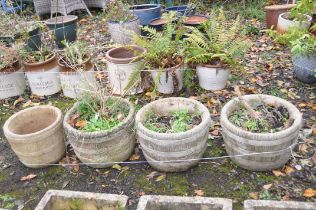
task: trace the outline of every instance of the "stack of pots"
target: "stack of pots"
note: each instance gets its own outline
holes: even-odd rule
[[[149,25],[152,20],[157,18],[161,17],[161,5],[159,4],[143,4],[141,5],[135,5],[130,8],[130,11],[135,15],[139,17],[141,26],[142,25]]]

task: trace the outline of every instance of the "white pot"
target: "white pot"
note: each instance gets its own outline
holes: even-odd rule
[[[311,25],[312,17],[308,15],[305,15],[307,19],[306,21],[297,21],[289,20],[283,17],[289,13],[283,13],[279,15],[277,26],[277,31],[282,34],[287,32],[288,31],[290,27],[296,27],[302,30],[306,30],[309,29],[310,25]]]
[[[171,94],[175,92],[176,91],[174,86],[174,82],[173,73],[173,71],[178,82],[178,91],[182,90],[183,84],[184,67],[182,64],[175,67],[167,69],[159,70],[152,71],[151,74],[154,81],[155,82],[158,80],[158,82],[157,86],[158,92],[165,94]],[[158,79],[157,76],[158,78],[159,76],[159,81]]]
[[[17,71],[13,72],[6,72],[0,73],[0,99],[3,99],[15,96],[22,95],[26,87],[24,73],[21,66],[19,66],[19,68]]]
[[[198,66],[196,67],[197,75],[199,79],[199,86],[206,90],[220,90],[224,88],[225,88],[228,78],[229,74],[229,70],[221,68],[214,66],[208,66],[204,65],[206,66]]]

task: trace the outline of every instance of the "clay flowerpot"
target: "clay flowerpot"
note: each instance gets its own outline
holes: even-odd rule
[[[57,61],[60,69],[60,75],[61,85],[63,92],[66,97],[75,98],[82,96],[82,94],[95,90],[97,87],[97,82],[95,77],[94,66],[91,62],[91,58],[89,56],[84,63],[80,66],[79,65],[75,66],[71,66],[71,67],[67,65],[61,60]]]
[[[25,78],[22,66],[20,65],[19,61],[15,61],[12,65],[12,66],[2,69],[0,69],[0,99],[3,99],[23,94],[24,91],[26,87],[25,80]]]
[[[26,75],[29,82],[29,85],[33,94],[40,96],[51,95],[56,93],[60,91],[61,89],[60,81],[59,76],[59,69],[57,64],[57,60],[55,54],[54,54],[47,60],[43,62],[33,63],[24,63]]]
[[[142,56],[146,53],[146,49],[138,46],[127,46],[123,47],[114,48],[110,50],[106,53],[107,65],[108,74],[111,86],[114,94],[122,95],[126,92],[128,94],[137,94],[143,91],[139,84],[129,90],[125,91],[125,87],[128,85],[131,74],[140,67],[141,59],[142,61]]]
[[[279,15],[277,27],[277,32],[281,34],[282,34],[286,33],[289,29],[291,27],[296,27],[303,30],[308,30],[311,24],[312,18],[312,17],[308,15],[303,15],[307,18],[306,19],[305,21],[295,21],[287,19],[288,16],[289,18],[289,13],[283,13]]]
[[[315,73],[316,67],[316,56],[306,56],[300,55],[298,56],[292,56],[292,60],[296,77],[301,81],[308,84],[312,84],[316,83],[316,71]]]
[[[229,75],[229,70],[217,65],[198,65],[196,68],[197,75],[199,79],[199,86],[206,90],[220,90],[224,88],[225,88]]]
[[[188,26],[198,26],[205,22],[209,20],[209,17],[201,15],[193,15],[186,17],[184,20],[184,24]]]
[[[135,5],[131,7],[130,6],[130,11],[135,15],[139,17],[141,26],[142,25],[148,25],[151,21],[152,20],[161,17],[161,5],[159,4],[143,4],[139,5]]]
[[[273,27],[275,30],[278,22],[279,15],[288,11],[296,5],[294,4],[285,4],[283,5],[276,5],[266,6],[264,9],[264,10],[266,13],[266,20],[267,28],[270,29],[273,25]]]
[[[162,31],[164,28],[164,27],[168,22],[168,20],[167,19],[163,17],[158,17],[160,18],[153,19],[150,23],[150,25],[149,23],[150,27],[154,28],[158,31]]]

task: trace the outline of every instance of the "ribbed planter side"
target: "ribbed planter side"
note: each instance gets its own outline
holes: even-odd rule
[[[207,146],[207,139],[211,120],[209,111],[205,106],[196,100],[178,97],[173,97],[169,98],[161,99],[150,103],[143,107],[136,115],[136,122],[137,138],[141,145],[142,150],[146,159],[153,168],[160,171],[172,172],[185,171],[199,162],[197,159],[201,158]],[[186,108],[190,112],[200,111],[202,114],[202,121],[199,125],[188,131],[180,133],[160,133],[149,130],[143,124],[146,118],[146,113],[151,112],[158,114],[169,113]],[[156,162],[158,161],[169,161],[167,162]]]
[[[75,110],[79,103],[77,103],[66,113],[63,124],[65,129],[66,137],[70,142],[77,156],[83,163],[87,164],[92,167],[97,168],[103,168],[112,166],[115,163],[106,163],[109,162],[120,162],[124,161],[129,158],[133,151],[135,146],[134,119],[135,115],[135,111],[134,107],[131,103],[126,100],[116,97],[111,97],[121,101],[127,105],[130,109],[127,118],[124,119],[120,125],[108,131],[88,132],[81,131],[74,128],[70,125],[67,121],[75,111]]]
[[[236,126],[229,121],[230,114],[240,106],[238,99],[234,99],[228,102],[223,108],[221,114],[221,119],[222,133],[224,140],[227,153],[232,156],[237,155],[245,155],[253,153],[273,152],[266,154],[258,154],[249,156],[235,157],[231,158],[241,167],[249,170],[260,171],[264,171],[274,169],[282,166],[290,159],[291,151],[289,147],[296,142],[303,122],[302,115],[294,105],[283,99],[273,96],[267,95],[255,94],[253,95],[246,95],[242,97],[251,104],[254,104],[259,101],[263,101],[264,103],[273,104],[277,106],[283,105],[290,113],[290,117],[294,119],[294,123],[287,129],[274,133],[252,133]]]
[[[311,24],[312,18],[311,16],[307,15],[305,15],[307,19],[306,21],[295,21],[289,20],[283,17],[288,14],[287,13],[283,13],[279,15],[277,26],[277,32],[281,34],[283,34],[287,32],[291,27],[296,27],[303,30],[308,30]]]
[[[294,67],[294,71],[297,78],[301,81],[305,83],[311,84],[316,83],[316,56],[309,56],[311,57],[305,56],[292,56],[292,59]]]
[[[24,165],[31,168],[36,168],[45,167],[49,164],[59,161],[65,152],[64,134],[62,124],[62,112],[58,108],[51,106],[37,106],[23,110],[11,116],[4,124],[3,129],[5,135],[13,150]]]
[[[140,24],[140,19],[137,17],[136,16],[133,20],[126,22],[121,23],[119,22],[114,22],[108,21],[108,30],[111,36],[111,38],[115,44],[119,44],[124,45],[130,44],[132,41],[132,34],[134,33],[139,35],[141,31],[139,26]]]
[[[225,88],[229,75],[229,71],[230,70],[221,68],[222,67],[205,65],[203,66],[198,66],[196,67],[197,75],[199,79],[199,84],[203,89],[210,90],[220,90],[224,88]]]

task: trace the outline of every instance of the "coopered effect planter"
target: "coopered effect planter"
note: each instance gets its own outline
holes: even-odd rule
[[[229,70],[223,68],[219,66],[205,65],[198,65],[196,68],[198,79],[199,77],[199,84],[203,89],[210,90],[220,90],[224,88],[225,88],[229,75]]]
[[[224,106],[221,112],[221,125],[223,130],[222,133],[224,140],[227,153],[231,156],[240,155],[245,155],[247,156],[234,157],[231,159],[241,167],[249,170],[260,171],[265,171],[281,167],[291,158],[291,151],[290,146],[296,143],[299,133],[299,131],[302,126],[302,115],[294,105],[283,99],[274,96],[255,94],[253,95],[248,95],[242,96],[244,100],[253,105],[259,102],[266,104],[273,104],[275,107],[282,106],[287,109],[289,115],[294,121],[289,127],[274,133],[255,133],[244,130],[230,122],[229,117],[231,113],[240,107],[240,103],[238,99],[233,99]],[[266,153],[265,154],[247,155],[253,153]]]
[[[144,106],[136,115],[136,122],[137,138],[141,145],[145,157],[151,166],[157,170],[169,172],[173,172],[184,171],[195,165],[200,161],[191,159],[196,159],[201,158],[207,146],[207,139],[211,120],[209,111],[205,106],[196,100],[184,98],[171,97],[154,101]],[[191,114],[197,111],[201,113],[202,122],[195,127],[187,131],[178,133],[159,133],[148,129],[143,125],[149,112],[157,115],[161,115],[174,112],[179,110],[188,110]]]

